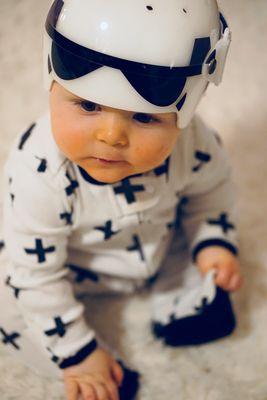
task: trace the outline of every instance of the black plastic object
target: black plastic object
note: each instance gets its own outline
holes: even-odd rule
[[[119,392],[120,400],[134,400],[136,397],[137,392],[139,388],[139,381],[140,375],[137,371],[133,370],[130,369],[125,366],[121,360],[117,360],[117,361],[123,369],[124,375],[123,381],[121,387],[120,385]]]
[[[152,331],[155,336],[164,340],[165,344],[174,347],[179,346],[198,345],[210,342],[222,338],[231,334],[236,326],[236,319],[232,307],[229,293],[218,287],[217,289],[216,295],[212,303],[205,305],[199,309],[196,315],[186,317],[178,319],[172,319],[172,321],[166,325],[163,325],[159,323],[152,322]]]

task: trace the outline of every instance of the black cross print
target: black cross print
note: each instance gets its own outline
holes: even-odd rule
[[[93,272],[77,266],[76,265],[68,264],[67,263],[67,267],[75,273],[77,274],[75,282],[80,283],[87,279],[92,280],[90,281],[98,282],[99,280],[99,278],[97,274],[93,273]]]
[[[14,294],[17,299],[19,296],[19,294],[22,289],[20,289],[16,287],[11,284],[11,278],[12,277],[8,276],[5,282],[6,285],[10,287],[10,288],[14,290]]]
[[[228,233],[229,230],[231,230],[235,229],[235,226],[231,223],[228,220],[227,214],[225,213],[220,214],[220,215],[218,220],[215,220],[211,219],[207,220],[208,223],[212,225],[217,225],[221,226],[222,229],[224,233]]]
[[[108,240],[111,237],[119,232],[120,232],[120,230],[115,232],[116,231],[112,231],[112,221],[110,220],[106,222],[105,226],[98,226],[93,228],[97,230],[103,231],[105,235],[104,240]]]
[[[205,310],[209,305],[207,297],[203,297],[201,300],[201,304],[198,306],[196,306],[194,307],[197,312],[200,313],[204,312]]]
[[[42,240],[40,239],[35,239],[36,247],[35,249],[30,249],[24,248],[25,252],[28,254],[34,254],[38,255],[38,262],[41,263],[45,262],[46,261],[46,257],[45,253],[50,253],[55,251],[55,246],[51,246],[47,248],[44,248],[42,244]]]
[[[137,235],[133,235],[132,238],[134,243],[133,244],[133,245],[127,247],[127,250],[130,251],[139,251],[140,255],[142,261],[146,260],[145,259],[141,244],[139,239]]]
[[[47,167],[47,160],[42,158],[40,158],[36,156],[36,158],[40,160],[41,162],[37,170],[37,172],[41,172],[42,173],[46,171]]]
[[[115,194],[117,194],[124,193],[128,204],[130,204],[136,201],[136,199],[134,193],[135,192],[140,192],[145,190],[144,186],[142,185],[132,185],[128,178],[126,178],[121,181],[122,183],[122,185],[118,187],[114,188]]]
[[[59,358],[59,357],[54,354],[53,353],[52,351],[49,347],[45,348],[51,353],[52,357],[51,356],[51,361],[55,362],[53,363],[59,364],[60,359]]]
[[[69,179],[70,183],[71,184],[67,187],[65,189],[67,196],[68,196],[72,195],[75,191],[76,188],[80,186],[79,185],[77,181],[76,180],[72,180],[67,170],[66,175],[66,177]]]
[[[201,162],[191,169],[193,170],[191,171],[195,172],[199,171],[204,163],[208,163],[211,159],[211,155],[210,154],[199,151],[196,151],[195,154],[195,158]]]
[[[56,326],[55,328],[45,331],[45,334],[48,336],[52,336],[57,334],[60,336],[58,337],[63,337],[65,335],[66,331],[66,327],[72,324],[72,322],[66,323],[65,324],[59,316],[57,317],[54,318],[54,319]]]
[[[154,169],[154,172],[156,176],[161,176],[159,175],[166,174],[168,177],[169,167],[170,157],[168,157],[162,165]]]
[[[19,338],[22,335],[18,334],[20,333],[14,332],[10,334],[7,334],[3,328],[0,328],[0,332],[2,333],[3,337],[2,342],[5,344],[9,344],[13,345],[18,351],[20,348],[19,346],[16,342],[15,344],[15,340]]]
[[[22,136],[20,140],[20,142],[18,148],[20,150],[22,150],[26,142],[30,136],[33,130],[36,125],[36,123],[33,123],[29,128]]]
[[[66,212],[60,214],[60,219],[66,219],[66,225],[72,225],[73,223],[72,219],[73,211],[73,206],[71,207],[71,211],[70,213]]]

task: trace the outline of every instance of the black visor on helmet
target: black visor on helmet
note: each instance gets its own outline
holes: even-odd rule
[[[188,77],[200,75],[202,72],[202,65],[211,47],[210,41],[209,37],[195,39],[190,64],[184,67],[171,67],[148,64],[117,58],[85,47],[74,42],[61,35],[52,25],[49,20],[51,17],[51,13],[46,22],[46,28],[47,32],[53,41],[51,52],[52,66],[56,74],[60,79],[67,80],[77,79],[105,66],[117,69],[121,71],[132,86],[144,99],[156,106],[168,106],[177,101],[185,86]],[[49,68],[51,71],[51,63],[49,59]]]
[[[129,82],[142,97],[154,105],[163,106],[167,106],[175,102],[182,92],[186,82],[186,78],[177,76],[177,74],[169,73],[168,76],[154,75],[145,75],[132,72],[121,68],[120,69]],[[104,66],[103,64],[98,64],[95,62],[87,60],[71,53],[53,42],[51,52],[52,66],[56,74],[60,79],[67,80],[71,80],[79,78],[88,74]]]
[[[52,43],[51,55],[53,68],[58,77],[64,80],[71,80],[79,78],[102,67],[102,65],[91,62],[85,62],[84,58],[82,58],[66,50],[55,42]]]

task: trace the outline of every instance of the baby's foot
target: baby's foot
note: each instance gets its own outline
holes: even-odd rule
[[[205,277],[200,287],[189,290],[176,298],[172,296],[170,303],[162,304],[161,318],[152,321],[152,332],[158,338],[162,338],[166,345],[173,346],[198,345],[213,341],[231,334],[236,325],[236,322],[230,299],[229,293],[218,287],[214,283],[214,275],[212,271]]]

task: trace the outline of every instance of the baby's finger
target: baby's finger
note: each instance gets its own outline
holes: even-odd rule
[[[123,380],[124,374],[122,367],[116,362],[114,362],[112,366],[111,372],[114,379],[118,386],[121,386]]]
[[[65,383],[65,388],[66,392],[67,400],[78,400],[79,387],[78,386],[77,382],[76,382],[73,380],[66,380]]]
[[[105,384],[107,390],[109,394],[111,400],[120,400],[119,397],[119,393],[117,384],[113,383],[115,382],[111,380],[110,381],[106,381]]]
[[[225,268],[223,269],[217,269],[217,271],[215,281],[216,285],[217,285],[224,289],[225,290],[229,290],[227,289],[230,282],[231,276],[231,271]]]
[[[112,399],[109,394],[109,393],[106,387],[103,383],[98,383],[98,382],[94,384],[94,388],[96,393],[97,393],[97,400],[110,400]]]
[[[228,288],[229,291],[234,291],[238,290],[242,287],[243,281],[242,277],[238,274],[235,274],[231,279]]]
[[[96,392],[93,385],[88,383],[79,383],[82,395],[82,400],[99,400],[97,396]]]

